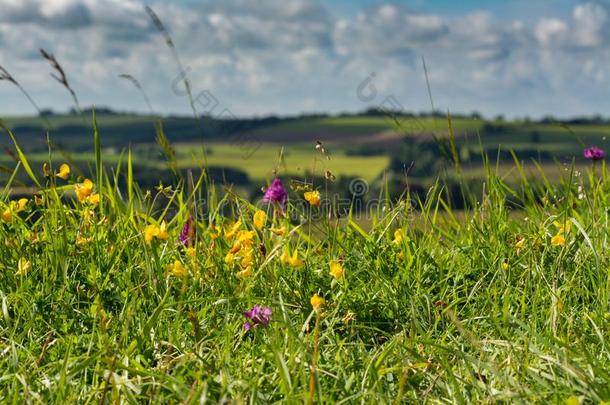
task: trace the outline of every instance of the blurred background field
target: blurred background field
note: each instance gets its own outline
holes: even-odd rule
[[[394,115],[389,111],[370,110],[364,113],[338,116],[305,116],[282,118],[273,117],[229,120],[217,120],[207,117],[199,119],[172,116],[162,117],[118,113],[108,109],[101,109],[97,116],[106,166],[113,167],[130,148],[133,154],[135,179],[145,188],[172,181],[166,154],[157,142],[156,125],[160,122],[175,154],[175,164],[181,170],[200,170],[205,166],[215,182],[233,185],[246,196],[253,196],[276,174],[308,181],[330,174],[337,179],[336,192],[349,192],[347,187],[352,179],[360,179],[379,189],[390,179],[392,196],[398,196],[407,186],[423,191],[443,172],[449,180],[456,175],[452,161],[457,158],[465,179],[476,182],[485,178],[482,155],[487,154],[500,175],[509,181],[516,174],[515,159],[522,164],[526,173],[534,180],[539,179],[541,167],[550,181],[557,179],[562,171],[574,161],[577,169],[586,163],[581,154],[585,145],[606,146],[610,128],[604,120],[594,117],[559,121],[550,117],[535,121],[523,120],[508,121],[500,117],[487,120],[478,115],[448,117],[442,114]],[[91,140],[92,127],[87,115],[57,115],[48,113],[41,117],[10,117],[5,120],[33,165],[40,165],[49,158],[48,133],[53,147],[52,157],[56,162],[69,161],[86,173],[94,162]],[[0,143],[5,152],[0,156],[1,178],[4,182],[10,177],[15,161],[15,152],[9,138],[4,136]],[[26,173],[19,173],[18,180],[27,185]],[[456,157],[452,155],[451,141],[455,144]],[[315,149],[318,144],[325,150]]]

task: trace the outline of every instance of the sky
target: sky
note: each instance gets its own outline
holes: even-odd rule
[[[39,48],[53,53],[63,68],[83,107],[104,105],[120,111],[148,112],[148,107],[141,92],[131,82],[118,76],[127,74],[137,79],[157,114],[191,114],[191,107],[180,81],[180,67],[144,9],[144,3],[152,7],[167,28],[191,85],[197,113],[218,117],[354,112],[376,107],[428,112],[433,104],[436,109],[456,113],[478,112],[489,117],[501,114],[507,117],[568,117],[610,113],[610,2],[599,0],[333,0],[182,0],[178,1],[92,0],[0,0],[0,64],[20,83],[40,107],[63,112],[74,106],[70,94],[51,78],[52,68],[40,57]],[[0,80],[0,116],[35,114],[35,109],[11,82]],[[428,89],[422,61],[427,67]]]

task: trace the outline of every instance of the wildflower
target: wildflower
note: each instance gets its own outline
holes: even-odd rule
[[[244,255],[240,263],[241,267],[245,269],[246,268],[250,267],[253,263],[254,258],[252,249],[249,249]]]
[[[261,210],[257,210],[253,217],[253,222],[256,228],[261,230],[264,226],[266,222],[267,216],[265,212]]]
[[[88,197],[86,201],[90,204],[93,205],[98,205],[100,201],[100,195],[97,193],[93,193]]]
[[[288,194],[282,183],[281,178],[275,178],[270,185],[266,190],[263,197],[263,202],[271,202],[278,203],[284,205],[288,198]]]
[[[237,241],[235,241],[233,245],[229,251],[230,254],[234,254],[238,253],[241,249],[242,245],[241,246],[241,242]]]
[[[404,239],[403,232],[402,228],[398,228],[394,233],[394,238],[392,242],[393,243],[397,245],[403,244],[402,243]]]
[[[515,247],[517,254],[519,254],[523,248],[525,244],[525,238],[519,237],[517,237],[517,240],[514,246],[516,246]]]
[[[320,206],[321,200],[320,194],[318,190],[314,191],[305,192],[304,195],[305,200],[308,201],[311,206],[316,206],[314,207]]]
[[[66,180],[70,177],[71,171],[70,167],[69,165],[64,163],[64,164],[61,165],[58,172],[57,173],[57,177],[62,178],[60,179]]]
[[[51,176],[51,172],[50,165],[46,162],[44,162],[43,165],[42,170],[43,168],[43,175],[47,178]]]
[[[30,271],[32,266],[30,261],[24,258],[21,258],[18,263],[18,269],[16,273],[15,274],[17,275],[24,276]]]
[[[34,197],[35,204],[38,206],[40,206],[44,203],[44,199],[43,195],[39,194],[35,194]]]
[[[283,226],[279,228],[270,228],[270,231],[276,235],[278,236],[282,236],[285,235],[286,231],[286,228]]]
[[[28,201],[28,199],[24,198],[22,198],[17,201],[11,201],[10,205],[11,205],[12,210],[17,213],[24,211],[27,205]]]
[[[345,271],[340,262],[336,260],[332,260],[330,263],[330,272],[331,276],[338,280],[342,278],[344,275]]]
[[[243,327],[246,332],[253,328],[257,326],[268,326],[272,313],[271,308],[267,307],[262,307],[259,305],[254,305],[249,311],[244,311],[243,316],[249,320],[244,323]]]
[[[154,239],[162,240],[166,240],[170,237],[166,229],[166,224],[163,220],[160,226],[158,226],[155,224],[151,224],[145,227],[144,234],[146,242],[150,242]]]
[[[249,247],[252,246],[255,233],[254,231],[250,231],[240,230],[237,234],[237,240],[245,246]]]
[[[221,234],[222,230],[217,225],[213,224],[210,225],[210,230],[212,231],[210,234],[211,239],[217,239]]]
[[[89,179],[85,179],[82,183],[78,184],[75,185],[75,192],[79,202],[84,203],[87,199],[93,192],[94,183]]]
[[[2,213],[1,215],[0,215],[3,221],[8,223],[12,221],[12,213],[10,209],[8,208],[6,208]]]
[[[553,223],[558,230],[558,233],[563,234],[564,234],[570,231],[571,227],[571,222],[567,221],[565,223],[561,224],[560,222],[556,221],[553,222]]]
[[[247,278],[251,276],[252,276],[252,268],[253,267],[249,266],[248,267],[243,270],[242,270],[237,273],[237,277],[240,278]]]
[[[188,269],[183,265],[181,261],[177,260],[176,260],[171,264],[167,266],[167,272],[179,278],[185,277],[188,273]]]
[[[225,228],[224,232],[225,236],[226,239],[229,240],[233,238],[236,235],[240,228],[242,223],[241,220],[239,220]]]
[[[565,238],[563,234],[561,233],[559,233],[552,237],[551,241],[551,245],[554,246],[565,246]]]
[[[280,260],[283,264],[287,264],[291,266],[296,268],[300,267],[304,265],[304,262],[300,259],[298,257],[298,252],[296,249],[291,255],[288,249],[285,249],[280,259]]]
[[[196,256],[196,249],[192,247],[188,247],[186,251],[186,256],[192,259]]]
[[[585,158],[595,162],[596,161],[601,160],[605,157],[605,152],[601,149],[595,146],[591,146],[591,147],[585,149],[584,152],[584,156]]]
[[[224,259],[225,263],[230,265],[234,263],[235,258],[235,254],[231,252],[228,252],[225,257]]]
[[[310,303],[314,310],[314,311],[319,312],[325,303],[325,299],[321,297],[316,293],[310,299]]]
[[[187,246],[191,246],[194,240],[195,234],[195,229],[193,217],[189,217],[185,223],[178,238],[177,243]]]
[[[501,264],[501,266],[502,270],[507,271],[509,267],[508,260],[505,259]]]

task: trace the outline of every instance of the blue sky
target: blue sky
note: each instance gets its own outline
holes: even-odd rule
[[[244,116],[312,112],[360,111],[392,100],[403,110],[420,111],[430,108],[421,61],[426,59],[434,101],[440,109],[468,113],[476,110],[486,115],[524,116],[606,114],[610,109],[610,5],[602,0],[507,0],[503,1],[445,0],[221,0],[163,2],[147,0],[169,29],[196,96],[203,106],[202,113]],[[0,0],[0,64],[15,76],[41,106],[64,110],[72,107],[69,95],[49,78],[50,68],[38,55],[41,47],[57,55],[83,105],[102,105],[130,111],[146,111],[141,94],[118,75],[129,74],[139,79],[156,112],[187,114],[190,108],[181,91],[174,86],[178,67],[138,0]],[[31,114],[33,109],[10,83],[0,81],[0,115]],[[375,98],[360,97],[357,90],[371,76]]]

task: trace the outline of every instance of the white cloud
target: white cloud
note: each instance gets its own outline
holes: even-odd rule
[[[597,101],[591,108],[608,108],[610,102],[599,103],[601,93],[610,90],[610,79],[603,68],[610,62],[610,12],[600,2],[580,3],[564,18],[542,16],[533,24],[505,19],[482,10],[465,15],[451,17],[419,12],[391,3],[365,9],[353,16],[335,17],[323,3],[312,0],[227,0],[189,7],[160,2],[152,5],[170,31],[196,91],[210,90],[237,114],[264,113],[297,113],[303,110],[354,110],[366,108],[355,96],[355,87],[372,72],[376,72],[376,87],[385,95],[393,94],[408,108],[420,110],[428,108],[420,57],[425,55],[435,99],[441,108],[464,111],[479,109],[489,113],[503,112],[536,115],[552,113],[549,106],[557,110],[558,97],[571,97],[570,108],[588,106],[587,96]],[[116,76],[128,72],[140,80],[160,108],[170,111],[188,111],[187,102],[170,90],[177,70],[170,53],[140,4],[134,0],[0,0],[0,64],[10,69],[27,88],[50,104],[69,102],[62,89],[49,79],[50,68],[39,56],[38,48],[45,48],[57,56],[84,103],[116,105],[121,108],[138,108],[139,96]],[[0,109],[28,108],[0,96]],[[9,94],[5,83],[0,83],[0,95]]]

